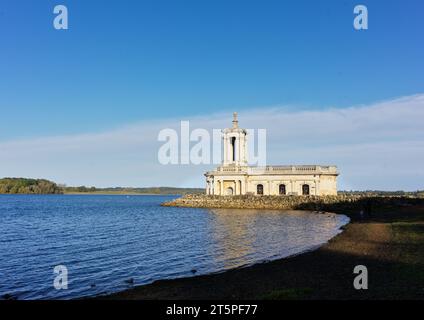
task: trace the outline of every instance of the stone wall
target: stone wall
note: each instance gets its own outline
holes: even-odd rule
[[[357,195],[317,196],[257,196],[253,195],[231,196],[220,196],[197,194],[190,194],[161,205],[166,206],[187,207],[204,208],[224,208],[253,209],[298,210],[323,211],[339,213],[343,213],[351,216],[363,210],[365,214],[370,214],[377,209],[382,210],[392,207],[407,206],[424,203],[424,199],[412,197],[372,197]]]

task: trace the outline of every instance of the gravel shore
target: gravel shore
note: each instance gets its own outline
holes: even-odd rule
[[[101,299],[250,299],[424,299],[424,199],[415,199],[412,204],[407,201],[374,206],[372,213],[362,218],[355,210],[348,212],[337,212],[347,214],[353,219],[345,231],[317,250],[297,256],[216,274],[169,280],[163,280],[107,296],[97,297]],[[364,265],[368,268],[369,284],[368,290],[355,290],[353,286],[354,275],[353,270],[356,265]]]

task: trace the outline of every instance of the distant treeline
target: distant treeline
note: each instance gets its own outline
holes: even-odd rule
[[[88,193],[119,194],[148,194],[179,195],[204,193],[206,191],[202,188],[186,188],[164,187],[149,187],[139,188],[121,187],[101,188],[81,186],[76,187],[72,187],[64,185],[58,185],[51,181],[44,179],[12,178],[4,178],[0,180],[0,194],[52,194],[75,193]],[[402,191],[389,191],[368,190],[364,191],[339,191],[338,195],[354,195],[377,196],[405,196],[424,197],[424,190],[420,190],[412,192]]]
[[[51,181],[44,179],[12,178],[4,178],[0,180],[0,194],[52,194],[75,193],[94,193],[117,194],[174,194],[172,195],[179,194],[184,195],[190,193],[204,193],[204,189],[198,188],[179,188],[167,187],[133,188],[124,187],[104,188],[89,187],[83,186],[75,187],[71,187],[64,185],[58,185]]]
[[[194,193],[204,193],[206,190],[199,188],[185,188],[163,187],[147,187],[141,188],[121,187],[99,188],[82,186],[76,187],[62,186],[64,193],[95,193],[126,194],[130,193],[141,194],[156,194],[173,195],[177,194],[182,195]]]
[[[339,196],[340,195],[354,195],[375,196],[383,196],[381,197],[388,196],[409,196],[420,197],[424,197],[424,190],[410,191],[385,191],[371,190],[367,190],[365,191],[338,191]]]
[[[56,183],[43,179],[37,179],[15,178],[4,178],[0,180],[0,194],[60,194],[64,192]]]

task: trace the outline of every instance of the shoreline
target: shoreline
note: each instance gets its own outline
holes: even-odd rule
[[[177,299],[197,300],[202,299],[351,299],[424,299],[424,267],[424,202],[422,198],[416,203],[398,202],[396,206],[391,203],[374,207],[373,214],[362,219],[353,212],[334,212],[338,214],[345,214],[351,218],[351,222],[342,227],[343,231],[315,250],[309,251],[292,256],[217,273],[181,278],[156,281],[150,284],[138,286],[120,292],[88,298],[92,299],[109,300],[134,299],[138,300]],[[352,285],[354,277],[353,270],[356,265],[367,265],[371,279],[369,290],[355,290]]]
[[[135,195],[156,196],[169,196],[180,197],[183,195],[179,194],[168,194],[146,193],[134,193],[128,192],[124,193],[114,192],[107,193],[109,192],[67,192],[63,193],[45,193],[41,194],[29,193],[0,193],[0,195],[21,195],[26,196],[30,195],[41,196],[50,196],[55,195],[53,196],[59,195],[57,196],[68,195],[127,195],[131,196]]]
[[[179,197],[183,195],[175,194],[167,194],[147,193],[133,193],[129,192],[123,193],[115,192],[117,193],[111,192],[66,192],[61,195],[125,195],[132,196],[136,195],[147,196],[172,196]]]
[[[354,212],[358,213],[362,210],[366,213],[371,212],[375,208],[395,206],[402,204],[409,205],[424,203],[424,198],[408,196],[378,196],[356,195],[309,196],[262,196],[254,195],[220,196],[200,194],[188,194],[161,204],[162,206],[169,207],[178,207],[228,209],[257,209],[280,210],[299,210],[332,212],[342,214],[346,213],[350,214]]]

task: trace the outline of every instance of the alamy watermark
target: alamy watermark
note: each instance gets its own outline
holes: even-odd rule
[[[64,5],[56,5],[53,10],[53,13],[57,15],[54,19],[53,21],[53,25],[56,30],[67,30],[68,28],[68,10],[66,6]]]
[[[68,270],[66,266],[62,265],[58,265],[56,266],[55,266],[53,271],[56,275],[53,281],[53,285],[56,290],[68,289]]]
[[[356,290],[367,290],[368,288],[368,270],[366,266],[362,265],[358,265],[354,267],[353,273],[358,275],[354,278],[353,285]]]
[[[353,22],[353,27],[354,25],[355,30],[367,30],[368,28],[368,8],[364,5],[356,5],[354,8],[353,13],[356,15]]]
[[[355,30],[368,30],[368,9],[366,5],[362,4],[359,4],[354,7],[353,12],[355,16],[353,22],[353,26]],[[68,30],[68,9],[64,4],[59,4],[54,7],[53,12],[56,16],[55,16],[53,21],[53,25],[56,30]]]
[[[190,121],[180,121],[180,131],[169,128],[162,129],[158,134],[158,141],[164,143],[159,147],[157,155],[159,163],[163,165],[183,165],[192,164],[196,165],[205,164],[214,164],[218,165],[222,163],[223,148],[228,146],[223,143],[223,134],[221,129],[213,129],[209,131],[203,128],[197,128],[190,130]],[[249,165],[266,166],[266,129],[245,129],[247,137],[249,137],[245,153],[248,153]],[[240,159],[235,158],[240,155],[239,146],[242,142],[238,137],[234,137],[234,142],[231,146],[234,153],[234,161],[240,163]]]

